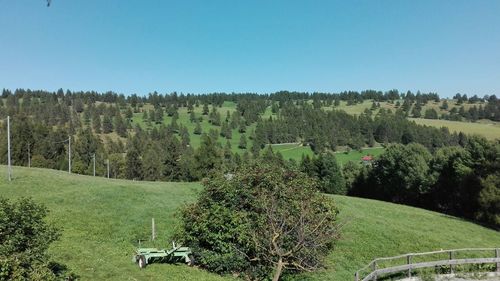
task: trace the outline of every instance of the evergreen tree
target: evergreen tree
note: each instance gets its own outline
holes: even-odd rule
[[[227,129],[227,122],[223,122],[221,129],[220,134],[222,137],[226,137]]]
[[[232,139],[232,130],[229,124],[229,123],[226,122],[225,132],[224,134],[226,139]]]
[[[113,125],[111,116],[110,116],[107,114],[105,114],[103,119],[102,124],[103,133],[105,133],[105,134],[113,132]]]
[[[94,132],[97,134],[100,134],[101,132],[101,116],[94,111],[94,114],[92,114],[92,127],[94,128]]]
[[[255,138],[253,139],[252,152],[254,155],[258,155],[260,151],[264,146],[267,142],[265,134],[265,129],[263,123],[264,122],[259,121],[256,126],[255,133]]]
[[[179,132],[180,127],[179,126],[177,122],[178,118],[177,116],[173,116],[170,124],[170,128],[175,132]]]
[[[186,147],[178,162],[179,164],[179,179],[186,181],[196,181],[200,179],[201,177],[200,173],[197,169],[197,166],[195,158],[195,153],[192,147]]]
[[[208,115],[209,111],[209,108],[207,103],[204,103],[202,111],[202,115]]]
[[[101,154],[103,150],[101,141],[97,137],[93,135],[91,129],[87,127],[87,129],[79,131],[76,138],[73,141],[72,149],[74,158],[73,159],[73,166],[72,168],[75,173],[82,174],[86,174],[90,175],[92,173],[93,165],[93,154]]]
[[[479,207],[476,213],[476,218],[489,224],[493,226],[500,227],[500,175],[498,173],[487,176],[484,180],[481,180],[481,186],[482,188],[479,194],[478,201]]]
[[[240,120],[240,116],[238,111],[234,111],[231,116],[231,118],[230,125],[232,129],[236,129],[238,126]]]
[[[163,175],[166,180],[171,181],[180,179],[179,159],[180,159],[182,155],[182,151],[185,151],[185,147],[183,148],[181,143],[179,142],[178,138],[172,135],[167,135],[166,138],[162,139],[160,144],[164,151],[163,156]]]
[[[196,151],[195,155],[195,159],[197,164],[197,168],[200,172],[202,176],[207,176],[214,172],[219,171],[221,164],[221,155],[215,141],[207,134],[202,134],[200,147]]]
[[[154,113],[156,124],[160,124],[163,123],[163,115],[164,117],[163,109],[160,107],[158,107],[154,112]]]
[[[167,115],[171,117],[174,116],[178,116],[178,112],[176,106],[172,105],[167,107]]]
[[[417,103],[412,110],[412,114],[414,118],[420,118],[421,116],[421,108],[420,104]]]
[[[188,102],[187,109],[188,113],[192,113],[194,112],[194,108],[192,103],[190,102]]]
[[[247,147],[247,142],[246,137],[244,133],[243,132],[240,136],[240,140],[238,146],[238,148],[242,149],[246,149]]]
[[[121,115],[118,113],[116,117],[115,115],[115,127],[117,134],[121,137],[127,137],[127,127]]]
[[[157,121],[156,116],[155,110],[151,110],[153,109],[149,110],[149,114],[148,112],[149,117],[148,121],[152,122],[153,123],[154,121],[155,125]],[[161,124],[161,119],[160,122]]]
[[[332,153],[322,153],[314,162],[315,167],[320,183],[320,190],[323,192],[333,194],[339,194],[343,195],[347,194],[347,191],[343,176],[342,175],[341,170],[335,157]]]
[[[129,121],[130,123],[130,121],[133,117],[133,113],[130,107],[128,107],[126,112],[125,115],[125,116]]]
[[[199,121],[196,121],[196,123],[193,133],[196,135],[200,135],[202,133],[202,129]]]
[[[444,110],[448,110],[449,106],[448,105],[447,99],[446,101],[445,99],[440,107],[440,109]]]
[[[127,179],[131,179],[140,180],[143,178],[142,175],[143,170],[142,166],[142,162],[140,158],[139,151],[135,148],[132,145],[127,152],[125,162],[125,175]]]
[[[432,108],[430,108],[425,111],[425,113],[424,118],[429,119],[436,119],[438,118],[438,114],[436,110]]]
[[[220,126],[221,124],[221,116],[219,112],[216,112],[214,116],[214,117],[211,122],[213,124],[211,125]]]
[[[162,174],[161,170],[163,165],[161,157],[160,158],[161,152],[160,154],[161,148],[157,145],[151,145],[146,151],[144,155],[144,159],[142,169],[142,173],[144,180],[152,181],[156,181],[161,179]]]
[[[185,147],[189,145],[190,143],[190,136],[188,130],[185,126],[182,126],[180,129],[181,142],[183,147]]]
[[[239,123],[239,130],[238,128],[239,133],[245,133],[246,131],[246,125],[244,120],[242,118]]]
[[[91,113],[89,109],[85,110],[84,109],[83,115],[84,123],[87,127],[89,125],[91,120],[90,121],[91,117]]]
[[[79,113],[83,112],[84,108],[84,107],[83,103],[81,99],[76,99],[74,102],[74,110],[78,113]]]
[[[190,114],[190,118],[189,118],[191,123],[195,122],[196,118],[196,116],[193,110],[192,112],[191,110]]]

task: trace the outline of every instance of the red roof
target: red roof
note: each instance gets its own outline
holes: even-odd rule
[[[373,157],[369,155],[365,156],[363,156],[362,159],[364,161],[369,161],[373,160]]]

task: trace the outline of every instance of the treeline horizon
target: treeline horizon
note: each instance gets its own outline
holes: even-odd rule
[[[481,101],[487,101],[491,96],[495,96],[498,94],[485,94],[481,96],[476,94],[457,93],[451,96],[447,97],[440,96],[437,92],[427,92],[418,90],[414,91],[410,90],[402,91],[397,89],[381,90],[370,89],[360,90],[326,91],[306,91],[280,90],[262,93],[249,91],[233,92],[218,91],[208,92],[191,92],[177,91],[163,92],[156,90],[143,94],[118,92],[111,90],[102,91],[88,90],[75,90],[59,88],[58,90],[54,91],[39,89],[33,89],[20,87],[13,89],[3,87],[2,90],[2,99],[9,95],[15,95],[30,94],[34,95],[47,94],[55,94],[60,97],[63,95],[81,95],[104,96],[108,99],[114,99],[122,97],[126,98],[135,96],[136,98],[148,99],[153,96],[165,97],[175,95],[180,97],[221,95],[230,96],[247,95],[267,97],[271,97],[277,95],[296,95],[297,98],[311,98],[315,96],[321,97],[335,95],[342,96],[343,100],[359,96],[365,99],[374,99],[378,101],[402,99],[413,96],[418,97],[423,97],[428,100],[435,99],[451,99],[474,102]]]
[[[310,146],[315,155],[310,161],[308,174],[326,184],[325,175],[333,172],[334,186],[329,188],[321,187],[323,192],[355,195],[428,208],[496,225],[500,224],[498,186],[498,173],[500,149],[499,142],[433,127],[419,125],[408,119],[416,105],[440,100],[436,93],[420,94],[406,93],[404,102],[393,110],[380,108],[375,100],[371,108],[358,115],[350,115],[336,108],[342,100],[354,106],[361,97],[382,98],[390,102],[402,96],[397,92],[347,92],[336,95],[281,92],[266,96],[251,94],[217,94],[194,96],[152,94],[148,97],[126,96],[110,93],[72,93],[61,90],[55,93],[18,90],[13,93],[4,89],[0,106],[0,118],[11,117],[12,162],[16,165],[68,170],[68,139],[71,135],[72,173],[93,175],[93,155],[96,160],[96,175],[105,176],[107,159],[110,163],[110,177],[138,180],[163,181],[198,181],[215,173],[232,173],[243,163],[251,161],[266,161],[278,165],[297,168],[307,166],[307,156],[301,162],[284,159],[280,153],[274,153],[270,144],[297,142]],[[328,155],[339,147],[354,149],[373,146],[379,144],[391,148],[370,166],[345,165],[352,170],[336,167]],[[394,179],[390,177],[412,172],[388,166],[384,168],[382,160],[389,157],[394,145],[408,146],[412,149],[400,148],[392,163],[404,162],[406,154],[411,160],[415,151],[423,155],[442,155],[447,163],[435,164],[430,156],[414,160],[422,166],[414,168],[425,171],[418,177],[412,177],[406,185],[402,185],[406,177]],[[500,101],[494,96],[489,96],[483,110],[488,110],[490,119],[500,118]],[[444,190],[451,193],[455,184],[461,188],[459,197],[447,197],[443,202],[428,194],[429,190],[437,194]],[[1,122],[0,159],[6,164],[6,123]],[[195,130],[190,130],[179,119],[179,109],[186,110]],[[219,109],[225,101],[235,102],[236,106],[233,112],[222,115]],[[438,182],[440,178],[446,178],[446,173],[464,175],[456,178],[452,185]],[[141,114],[144,122],[157,125],[144,127],[131,121],[134,114]],[[230,141],[235,131],[239,133],[238,152],[234,152]],[[457,96],[457,103],[478,103],[481,99]],[[444,206],[455,201],[464,202],[469,199],[475,202],[472,207],[463,205]],[[454,171],[456,157],[459,157],[465,171]],[[191,144],[192,135],[200,135],[199,148]],[[383,172],[391,169],[388,178],[372,181]],[[261,118],[266,109],[271,109],[272,116]],[[413,196],[407,198],[398,192],[412,192]],[[164,122],[164,115],[171,117],[170,125]],[[422,182],[430,175],[436,182]],[[394,184],[396,188],[387,190],[386,183]],[[210,124],[204,132],[201,122]],[[493,199],[484,200],[485,192]],[[109,137],[113,131],[119,138]],[[334,110],[324,110],[325,106]]]

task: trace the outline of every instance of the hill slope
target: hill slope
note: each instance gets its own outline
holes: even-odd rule
[[[8,183],[5,173],[0,174],[0,194],[8,199],[31,195],[36,201],[45,203],[50,210],[50,220],[64,230],[61,241],[54,244],[50,250],[55,259],[65,263],[85,280],[180,280],[229,280],[231,277],[222,277],[182,265],[153,265],[142,271],[131,262],[131,255],[137,240],[147,238],[150,233],[150,221],[152,217],[156,219],[159,239],[158,246],[170,244],[166,239],[174,230],[176,209],[183,204],[194,200],[201,187],[198,183],[167,183],[137,182],[71,175],[61,171],[14,167],[14,181]],[[341,240],[328,258],[327,269],[300,277],[315,280],[352,280],[353,272],[375,257],[439,249],[469,247],[500,247],[500,236],[498,232],[452,217],[415,208],[370,200],[340,196],[334,196],[341,210],[341,220],[346,223]],[[2,172],[6,166],[0,166]]]

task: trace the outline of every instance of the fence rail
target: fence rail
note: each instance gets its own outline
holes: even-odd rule
[[[416,253],[410,253],[403,255],[379,258],[375,259],[355,273],[354,281],[366,281],[371,280],[376,281],[378,276],[391,273],[406,272],[409,278],[412,274],[412,270],[440,266],[450,266],[450,270],[453,274],[454,267],[455,265],[476,264],[487,264],[491,263],[496,265],[496,271],[500,273],[500,248],[464,248],[466,249],[443,250],[430,252]],[[414,262],[414,258],[427,258],[432,255],[438,255],[441,254],[448,254],[448,259],[431,259],[427,261],[419,262]],[[458,253],[470,254],[474,252],[485,252],[490,254],[482,254],[485,256],[477,257],[456,258]],[[394,266],[384,267],[380,267],[381,262],[391,262],[397,260],[405,260],[405,264]]]

